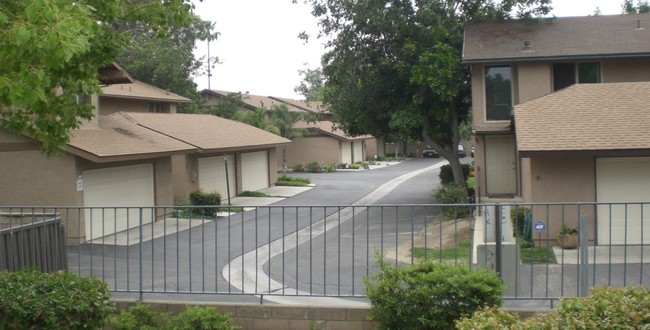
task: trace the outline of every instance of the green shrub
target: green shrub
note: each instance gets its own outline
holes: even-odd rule
[[[110,326],[115,330],[128,330],[135,329],[146,330],[153,329],[186,330],[215,329],[222,330],[237,329],[232,322],[230,315],[218,313],[214,308],[208,307],[188,306],[185,311],[175,316],[170,318],[169,313],[158,313],[151,311],[150,306],[146,304],[136,304],[111,319]]]
[[[351,168],[356,170],[361,168],[361,164],[357,163],[353,163],[351,166]]]
[[[483,330],[506,329],[514,329],[516,325],[520,322],[520,320],[517,314],[508,312],[497,307],[487,307],[476,312],[472,315],[466,316],[456,321],[456,329],[461,330]]]
[[[502,301],[502,293],[504,286],[498,276],[485,270],[471,270],[467,267],[427,261],[402,268],[392,266],[380,259],[380,272],[366,280],[366,292],[371,305],[371,319],[377,322],[377,329],[451,329],[454,325],[454,321],[479,309],[488,306],[500,306]]]
[[[510,221],[512,221],[512,227],[515,231],[516,237],[523,237],[528,240],[530,240],[530,237],[526,237],[524,236],[526,227],[525,229],[524,227],[526,223],[526,218],[530,217],[530,209],[523,207],[514,207],[510,209]]]
[[[446,164],[442,166],[441,166],[440,170],[439,177],[441,181],[441,184],[445,185],[453,183],[454,181],[453,171],[452,170],[451,165],[447,164]],[[461,164],[461,168],[463,172],[464,178],[466,181],[469,176],[469,174],[471,171],[472,166],[469,164]]]
[[[292,168],[293,172],[306,172],[306,169],[304,164],[300,163],[299,164],[295,164]]]
[[[239,194],[240,197],[268,197],[268,195],[262,192],[258,191],[250,191],[246,190],[248,191],[244,191]]]
[[[230,315],[218,313],[215,308],[209,307],[204,307],[188,306],[186,310],[170,320],[166,325],[165,329],[184,330],[223,330],[238,329],[233,323]]]
[[[450,184],[440,187],[434,196],[437,202],[443,204],[465,204],[469,203],[469,199],[462,188],[454,184]],[[471,211],[471,206],[444,206],[441,208],[446,219],[453,219],[467,217]]]
[[[191,205],[196,206],[216,206],[221,204],[221,197],[218,192],[214,192],[208,193],[200,191],[191,192],[189,197]],[[194,208],[194,212],[198,213],[200,215],[204,216],[211,217],[216,215],[216,208],[212,207],[207,207],[203,208]]]
[[[317,162],[313,162],[306,165],[306,172],[311,173],[322,173],[323,171],[322,167],[320,166],[322,165]]]
[[[276,183],[276,186],[306,186],[310,184],[310,179],[308,178],[292,177],[285,175],[281,175],[278,179]]]
[[[130,307],[126,310],[121,311],[119,314],[111,318],[110,325],[113,330],[129,330],[133,329],[148,330],[159,329],[167,320],[170,314],[166,313],[158,313],[151,311],[149,305],[139,303]]]
[[[486,310],[476,313],[471,317],[462,320],[457,323],[457,329],[511,329],[515,330],[534,329],[647,329],[650,322],[650,292],[641,287],[616,289],[606,288],[593,289],[589,297],[581,298],[564,299],[556,310],[520,321],[514,316],[507,316],[507,312],[496,310]],[[481,327],[489,320],[492,327]]]
[[[336,167],[334,165],[330,164],[324,164],[322,167],[323,171],[327,173],[331,173],[336,171]]]
[[[34,269],[29,269],[12,273],[0,272],[0,329],[91,329],[104,327],[115,308],[106,284],[100,280],[88,277],[80,277],[76,275],[62,272],[52,273],[42,273]]]

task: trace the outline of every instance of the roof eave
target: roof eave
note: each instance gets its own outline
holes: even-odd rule
[[[631,53],[609,54],[600,54],[578,55],[547,56],[529,57],[520,57],[498,58],[477,59],[463,60],[462,63],[467,65],[476,64],[499,63],[510,63],[533,62],[541,62],[579,60],[606,59],[636,58],[646,57],[650,57],[650,52],[643,53]]]
[[[559,157],[627,157],[650,156],[650,149],[612,149],[608,150],[519,150],[519,157],[523,158]]]

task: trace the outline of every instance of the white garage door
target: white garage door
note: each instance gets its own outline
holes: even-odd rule
[[[199,185],[204,192],[218,192],[221,196],[221,200],[223,201],[227,200],[228,195],[226,175],[225,173],[226,169],[223,156],[216,157],[202,158],[198,160],[199,176]],[[234,197],[236,193],[235,168],[234,163],[234,155],[230,155],[227,160],[228,164],[228,183],[230,187],[229,191],[232,197]]]
[[[364,160],[363,157],[363,141],[354,141],[353,144],[353,161],[356,162],[361,162]]]
[[[269,187],[269,170],[268,155],[266,151],[260,151],[262,152],[245,153],[241,155],[242,177],[242,187],[243,191],[254,191]]]
[[[351,164],[352,162],[351,146],[351,142],[341,142],[341,162],[345,164]]]
[[[149,223],[153,221],[153,213],[150,207],[154,206],[154,191],[153,168],[152,164],[137,165],[91,170],[82,172],[84,207],[92,207],[92,209],[85,209],[85,230],[86,238],[90,240],[94,239],[139,226],[140,222]],[[142,219],[139,217],[142,209]]]
[[[597,201],[605,203],[628,203],[626,204],[607,204],[598,206],[598,244],[650,244],[650,205],[634,204],[634,202],[650,202],[650,158],[642,157],[634,157],[632,158],[600,158],[596,160],[597,186]]]

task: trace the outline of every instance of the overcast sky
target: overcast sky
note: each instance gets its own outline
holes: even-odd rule
[[[307,66],[313,69],[320,66],[320,56],[324,52],[319,40],[314,37],[318,31],[315,18],[311,14],[311,8],[303,3],[293,4],[291,0],[203,0],[203,2],[196,1],[196,13],[203,19],[216,22],[216,31],[221,32],[218,40],[210,43],[210,55],[219,57],[221,62],[212,71],[210,82],[211,89],[235,92],[248,92],[256,95],[286,97],[300,99],[293,89],[301,80],[298,70]],[[553,14],[559,17],[592,15],[598,6],[603,15],[620,14],[623,0],[553,0]],[[314,36],[307,45],[296,36],[302,31],[311,32]],[[195,77],[199,90],[208,88],[208,76]],[[207,45],[200,45],[194,52],[198,55],[206,55]]]

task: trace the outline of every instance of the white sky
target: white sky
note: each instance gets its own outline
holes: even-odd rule
[[[257,95],[284,97],[301,99],[293,90],[302,80],[297,70],[305,68],[305,62],[311,70],[320,66],[320,57],[324,51],[319,40],[315,37],[318,31],[316,20],[311,14],[311,9],[300,0],[294,5],[291,0],[205,0],[201,2],[195,0],[196,12],[201,18],[216,22],[215,29],[221,33],[218,39],[210,44],[210,55],[219,57],[221,62],[211,72],[210,89],[234,92],[248,92]],[[559,17],[592,15],[598,6],[603,15],[620,14],[623,0],[553,0],[553,14]],[[208,76],[195,77],[199,90],[208,89]],[[313,36],[307,44],[296,37],[302,31],[308,31]],[[207,45],[201,45],[194,51],[198,56],[205,55],[207,51]]]

